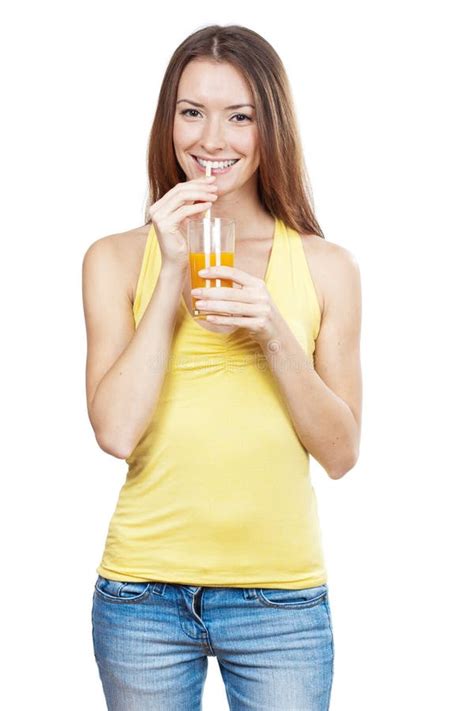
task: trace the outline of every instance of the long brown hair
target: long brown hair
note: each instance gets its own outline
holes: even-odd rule
[[[182,72],[188,63],[197,58],[230,63],[245,77],[253,92],[259,138],[260,162],[258,170],[258,193],[261,203],[268,212],[302,235],[314,234],[325,238],[314,213],[312,193],[303,155],[289,81],[281,59],[271,45],[258,33],[239,25],[211,25],[197,31],[186,38],[177,48],[171,58],[163,79],[149,140],[147,153],[149,190],[145,216],[148,225],[151,221],[148,212],[149,207],[179,182],[185,182],[187,177],[176,159],[173,142],[173,128],[178,87]]]

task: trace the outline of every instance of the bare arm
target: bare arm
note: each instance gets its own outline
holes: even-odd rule
[[[311,455],[321,464],[332,479],[338,479],[353,468],[358,458],[361,428],[362,384],[360,360],[361,300],[360,270],[352,254],[344,248],[338,248],[333,254],[328,282],[321,326],[316,342],[313,365],[282,317],[278,318],[276,332],[272,339],[279,344],[275,352],[264,347],[264,352],[271,369],[286,400],[289,412],[300,440]]]
[[[99,446],[108,453],[122,459],[127,458],[147,427],[157,403],[166,371],[180,297],[186,273],[182,266],[163,265],[153,294],[140,322],[135,330],[132,306],[115,246],[108,237],[92,244],[83,257],[83,301],[88,343],[86,373],[87,402],[89,417]]]

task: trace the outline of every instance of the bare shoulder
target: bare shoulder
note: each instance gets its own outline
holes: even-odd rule
[[[354,254],[345,247],[313,234],[302,236],[302,242],[315,289],[318,296],[322,316],[327,311],[336,290],[340,293],[341,289],[358,290],[360,282],[360,269]]]
[[[141,263],[150,226],[147,224],[119,233],[107,235],[96,240],[87,249],[84,256],[84,261],[95,258],[95,255],[100,254],[101,259],[107,260],[110,265],[110,269],[115,273],[117,281],[124,284],[131,304],[134,300],[136,284],[138,279]]]

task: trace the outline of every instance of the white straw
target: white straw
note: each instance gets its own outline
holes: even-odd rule
[[[211,208],[209,207],[205,214],[204,221],[204,242],[205,264],[205,268],[207,269],[211,266],[210,262],[211,240]],[[206,177],[211,177],[211,167],[208,163],[206,166]],[[206,280],[206,288],[210,288],[210,280],[208,277]]]
[[[215,260],[216,266],[221,266],[221,229],[220,231],[221,224],[219,218],[215,218],[214,223],[214,244]],[[221,288],[221,279],[216,277],[216,286]]]
[[[215,266],[221,266],[221,240],[220,223],[217,218],[214,225],[214,244]],[[210,223],[211,215],[211,208],[208,208],[205,215],[204,222],[205,245],[210,244],[211,222]],[[212,172],[211,166],[208,164],[206,167],[206,177],[211,176]],[[221,287],[221,279],[216,277],[216,286]],[[207,252],[205,256],[206,260],[206,269],[209,265],[207,261],[208,257]],[[209,286],[208,280],[206,280],[206,287]]]
[[[206,165],[206,177],[211,177],[212,173],[212,169],[210,165],[208,165],[210,164]],[[211,207],[209,207],[205,213],[205,218],[203,219],[210,219],[211,215]]]

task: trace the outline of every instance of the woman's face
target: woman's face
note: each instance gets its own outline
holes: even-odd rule
[[[192,60],[185,68],[180,79],[175,110],[173,138],[177,160],[189,180],[205,176],[205,168],[197,164],[196,157],[215,161],[238,160],[232,167],[221,172],[214,168],[211,174],[216,175],[219,195],[240,189],[251,177],[256,181],[256,173],[260,160],[254,102],[250,88],[238,70],[228,63],[221,64],[206,60]]]

